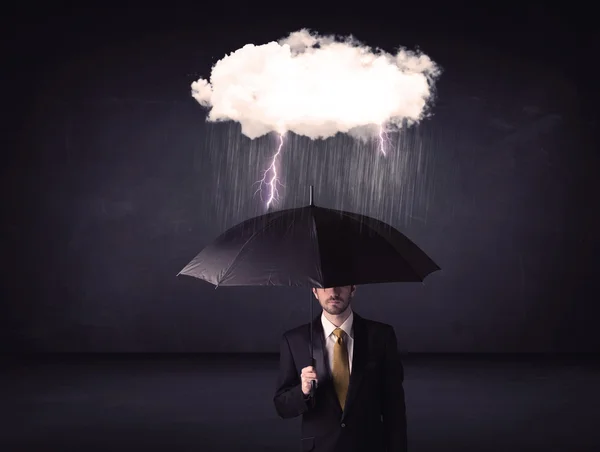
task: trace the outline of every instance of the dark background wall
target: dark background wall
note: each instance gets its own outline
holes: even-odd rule
[[[242,137],[237,124],[205,124],[205,112],[190,96],[190,82],[208,75],[216,60],[247,43],[267,43],[305,26],[322,33],[352,34],[367,44],[393,51],[399,45],[420,48],[443,67],[432,117],[394,137],[388,158],[377,158],[374,146],[343,137],[317,142],[294,136],[287,141],[283,158],[285,191],[281,208],[305,204],[308,184],[316,185],[318,204],[370,214],[399,227],[443,267],[423,284],[361,287],[354,308],[365,316],[394,324],[403,350],[414,352],[598,351],[600,342],[597,326],[598,272],[598,154],[594,145],[597,123],[591,69],[598,38],[584,22],[562,11],[540,8],[456,12],[454,8],[360,13],[339,10],[282,14],[241,10],[168,13],[150,10],[60,10],[10,11],[4,77],[7,150],[2,168],[3,244],[2,351],[128,351],[275,352],[281,331],[308,319],[308,293],[298,289],[214,288],[204,283],[174,276],[198,251],[227,226],[263,211],[260,200],[251,195],[276,141],[271,135],[254,141]]]

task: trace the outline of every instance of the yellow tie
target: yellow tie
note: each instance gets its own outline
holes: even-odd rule
[[[343,338],[344,330],[337,328],[332,332],[337,338],[334,348],[332,372],[334,387],[341,407],[344,408],[349,384],[349,379],[350,375],[348,353],[346,344]]]

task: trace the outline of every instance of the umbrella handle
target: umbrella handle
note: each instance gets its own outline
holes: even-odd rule
[[[309,401],[311,408],[314,408],[316,403],[315,397],[316,385],[316,381],[314,380],[311,381],[311,386],[309,394]]]

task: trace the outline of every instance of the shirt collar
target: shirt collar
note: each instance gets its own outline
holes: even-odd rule
[[[347,335],[347,336],[351,338],[353,337],[353,333],[352,329],[353,325],[353,312],[349,306],[349,308],[347,308],[351,310],[349,316],[340,327]],[[329,337],[337,327],[328,320],[323,313],[321,317],[321,320],[324,332],[325,338]]]

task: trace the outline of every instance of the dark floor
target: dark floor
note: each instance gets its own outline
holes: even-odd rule
[[[16,361],[4,358],[0,378],[0,413],[4,419],[0,425],[0,451],[118,451],[123,450],[158,451],[278,451],[299,451],[299,420],[283,421],[276,416],[272,403],[278,357],[258,356],[209,358],[195,356],[169,357],[139,356],[52,357]],[[410,451],[567,451],[600,451],[600,366],[596,357],[513,357],[417,356],[404,356]]]

